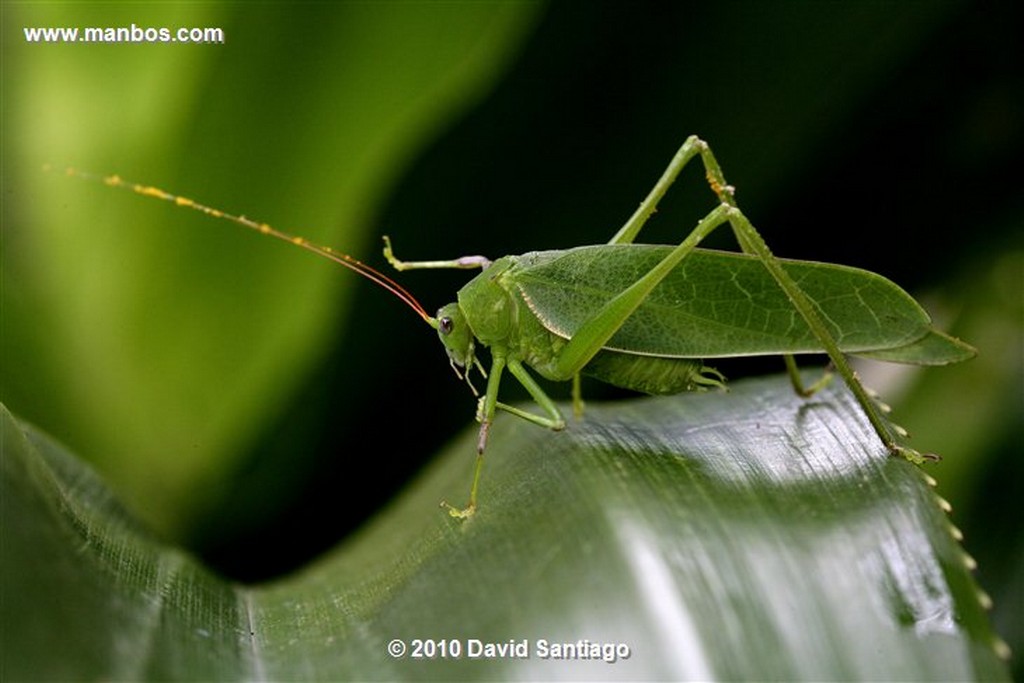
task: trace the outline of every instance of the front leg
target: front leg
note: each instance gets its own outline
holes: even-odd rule
[[[473,269],[477,268],[486,269],[492,262],[486,257],[478,255],[460,257],[456,259],[425,261],[401,261],[394,256],[391,242],[389,236],[383,236],[384,246],[383,253],[385,258],[394,269],[401,271],[423,269]]]
[[[518,359],[508,358],[500,350],[492,349],[492,364],[485,396],[478,402],[477,419],[480,423],[478,435],[476,465],[468,505],[463,508],[457,508],[445,502],[441,504],[453,517],[465,519],[474,515],[477,505],[478,489],[489,432],[497,409],[501,409],[534,423],[557,431],[565,428],[565,421],[557,406],[530,375]],[[506,367],[521,383],[545,414],[540,415],[497,401],[501,378]]]
[[[478,486],[483,464],[483,457],[491,424],[498,404],[497,398],[502,375],[507,363],[505,355],[496,349],[492,349],[492,366],[489,374],[486,393],[478,406],[477,415],[480,425],[478,435],[476,464],[468,504],[463,508],[457,508],[443,500],[440,507],[444,507],[453,518],[466,519],[474,515],[477,505]]]

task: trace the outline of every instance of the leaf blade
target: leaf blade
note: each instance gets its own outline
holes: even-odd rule
[[[807,403],[792,396],[785,377],[736,384],[733,392],[595,405],[586,420],[557,435],[510,418],[496,422],[477,517],[463,525],[434,510],[439,499],[464,492],[472,464],[472,433],[461,439],[399,501],[354,538],[305,571],[273,584],[240,588],[217,579],[179,552],[155,542],[129,522],[92,475],[45,449],[23,449],[18,438],[33,431],[5,421],[4,538],[10,539],[11,519],[37,518],[36,527],[60,529],[44,556],[61,558],[62,573],[47,573],[35,556],[18,586],[5,570],[4,596],[23,590],[28,598],[4,614],[4,669],[39,676],[91,662],[97,675],[112,678],[426,679],[533,678],[823,678],[1006,679],[975,586],[933,493],[918,469],[887,456],[849,397],[837,386]],[[393,637],[497,641],[529,639],[530,659],[392,659],[384,648]],[[85,628],[95,637],[90,648],[61,652],[68,660],[25,659],[40,648],[12,628],[42,603],[42,624],[76,637]],[[538,657],[538,641],[627,643],[632,655],[615,663]],[[78,606],[71,621],[40,596],[57,589]],[[36,466],[56,484],[38,494],[24,473]],[[30,509],[7,494],[28,489],[42,504]],[[75,477],[85,485],[64,487],[68,501],[46,492]],[[13,539],[19,547],[48,536],[22,533]],[[142,661],[119,659],[144,643]]]

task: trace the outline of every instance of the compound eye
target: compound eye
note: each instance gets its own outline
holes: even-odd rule
[[[453,329],[454,325],[453,320],[449,317],[446,316],[439,319],[439,329],[442,334],[446,335],[450,334]]]

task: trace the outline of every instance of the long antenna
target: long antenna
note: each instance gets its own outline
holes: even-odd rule
[[[370,280],[389,291],[410,307],[427,323],[436,328],[437,323],[411,293],[389,277],[349,255],[278,230],[266,223],[258,222],[241,215],[234,215],[199,203],[188,198],[172,194],[156,187],[143,185],[125,180],[118,175],[100,176],[69,167],[63,171],[66,175],[103,183],[109,186],[129,190],[137,194],[166,201],[179,206],[195,210],[212,217],[227,220],[262,234],[270,236],[299,247],[340,264]],[[43,167],[49,172],[50,167]]]

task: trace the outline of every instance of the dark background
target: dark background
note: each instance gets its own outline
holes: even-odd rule
[[[391,234],[403,259],[444,258],[479,252],[492,256],[606,241],[632,212],[687,134],[698,133],[711,143],[744,209],[780,256],[847,263],[886,274],[912,292],[940,286],[967,263],[985,263],[988,252],[1019,244],[1021,202],[1021,11],[1010,5],[915,6],[745,4],[722,7],[625,3],[590,5],[557,4],[548,10],[511,70],[486,100],[450,127],[405,173],[376,223]],[[240,519],[236,528],[202,536],[199,547],[225,571],[247,578],[263,577],[297,566],[355,528],[401,488],[433,452],[471,419],[475,403],[453,376],[433,333],[368,284],[355,296],[354,325],[339,333],[337,352],[302,390],[280,422],[267,426],[261,447],[238,476],[238,487],[221,513],[251,509],[250,501],[283,484],[279,464],[285,461],[296,491],[260,520]],[[714,202],[697,170],[690,169],[663,205],[646,241],[676,242]],[[452,300],[466,273],[404,273],[400,279],[431,309]],[[296,441],[317,444],[302,457],[295,452]],[[779,371],[778,358],[749,368]],[[280,545],[279,553],[265,553],[268,540]],[[718,234],[715,243],[728,248],[728,235]],[[359,393],[338,390],[355,384]]]

